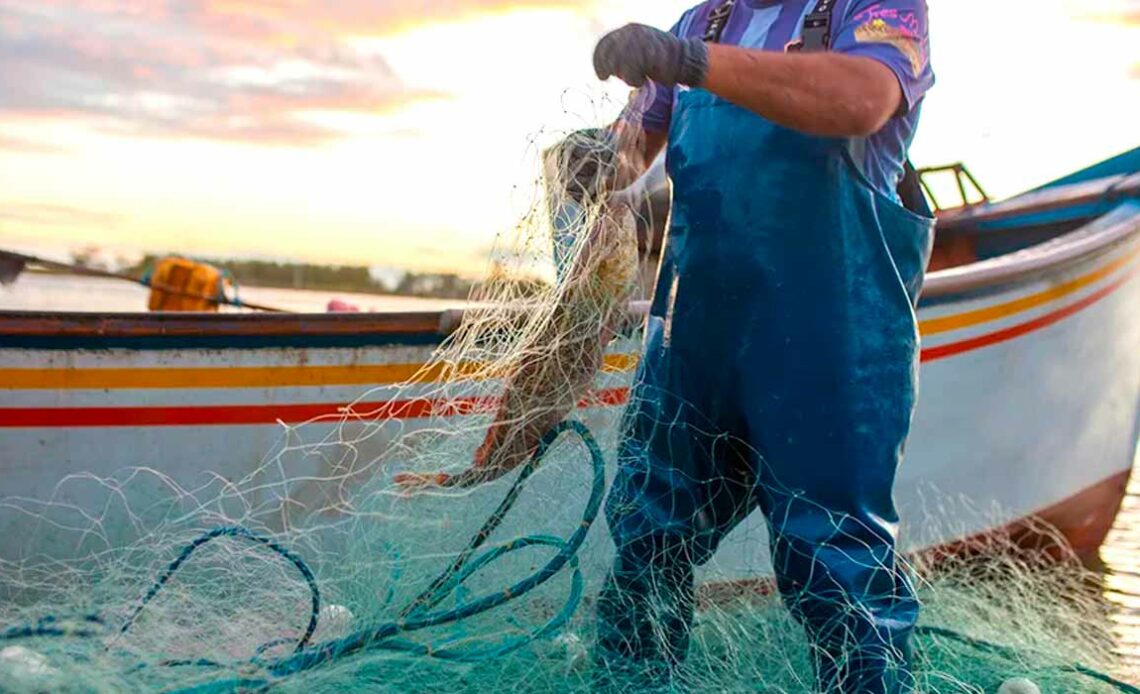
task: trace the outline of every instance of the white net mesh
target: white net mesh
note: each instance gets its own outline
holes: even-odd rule
[[[638,338],[628,302],[639,297],[637,226],[633,211],[590,194],[593,182],[639,168],[628,133],[608,140],[580,132],[543,156],[546,189],[535,197],[532,211],[501,244],[494,271],[472,297],[476,305],[420,371],[385,395],[387,406],[372,409],[368,392],[346,411],[285,430],[282,446],[239,480],[213,474],[192,489],[150,468],[112,475],[77,474],[61,481],[51,499],[4,499],[0,512],[17,517],[34,552],[0,564],[0,689],[7,691],[259,690],[271,686],[294,691],[536,691],[647,690],[642,674],[618,672],[593,660],[595,598],[613,562],[613,548],[599,510],[619,439],[620,384]],[[1071,668],[1076,661],[1105,672],[1115,668],[1103,607],[1076,560],[1016,552],[1010,538],[991,538],[968,558],[941,557],[912,567],[928,628],[915,636],[917,690],[925,692],[991,692],[1011,676],[1031,677],[1045,691],[1112,691],[1114,686]],[[815,684],[810,646],[797,622],[763,581],[702,589],[688,656],[663,686],[701,691],[811,691]],[[674,616],[667,605],[654,613],[648,630],[663,634]],[[713,560],[701,577],[739,574]],[[553,246],[560,262],[554,274],[540,268]],[[849,531],[850,519],[834,518],[837,536]]]

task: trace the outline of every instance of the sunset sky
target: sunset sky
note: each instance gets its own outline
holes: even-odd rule
[[[512,227],[532,198],[536,144],[546,145],[559,131],[611,119],[627,91],[619,83],[598,84],[590,67],[590,48],[606,29],[634,20],[667,28],[693,0],[0,0],[0,245],[66,257],[68,249],[94,244],[122,254],[171,250],[207,256],[240,256],[398,266],[479,274],[496,234]],[[912,157],[920,166],[964,160],[993,195],[1004,196],[1140,144],[1140,0],[930,0],[936,87],[929,98]]]

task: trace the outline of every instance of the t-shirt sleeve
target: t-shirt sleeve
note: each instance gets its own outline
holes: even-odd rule
[[[933,85],[934,77],[929,57],[928,13],[925,0],[852,0],[833,42],[832,50],[846,54],[865,56],[876,60],[887,66],[896,76],[903,91],[906,112],[912,109]]]
[[[641,89],[635,92],[622,114],[622,120],[639,123],[646,130],[656,132],[668,131],[671,121],[675,89],[650,81]],[[676,36],[686,38],[692,21],[692,17],[698,10],[699,6],[685,13],[682,17],[669,31]]]

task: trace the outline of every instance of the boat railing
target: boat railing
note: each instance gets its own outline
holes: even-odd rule
[[[1066,208],[1072,208],[1091,203],[1106,202],[1140,196],[1140,173],[1109,176],[1092,180],[1041,189],[1020,195],[1001,202],[946,210],[939,216],[938,227],[939,231],[957,230],[980,224],[1009,219],[1020,215],[1044,213]]]
[[[990,202],[989,196],[963,163],[959,162],[949,165],[920,168],[916,170],[918,177],[919,183],[936,213],[951,209],[967,208]],[[960,198],[960,203],[949,207],[941,206],[928,179],[932,176],[952,172]],[[967,184],[973,188],[975,195],[973,200],[968,194]]]

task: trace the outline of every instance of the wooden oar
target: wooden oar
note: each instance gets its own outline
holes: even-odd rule
[[[176,288],[153,284],[131,275],[90,268],[79,265],[58,262],[36,256],[0,249],[0,284],[5,285],[12,284],[29,265],[37,265],[45,268],[69,272],[74,274],[123,280],[178,296],[206,300],[217,303],[269,312],[288,313],[292,311],[275,307],[231,299],[225,296],[215,297],[186,293]]]

